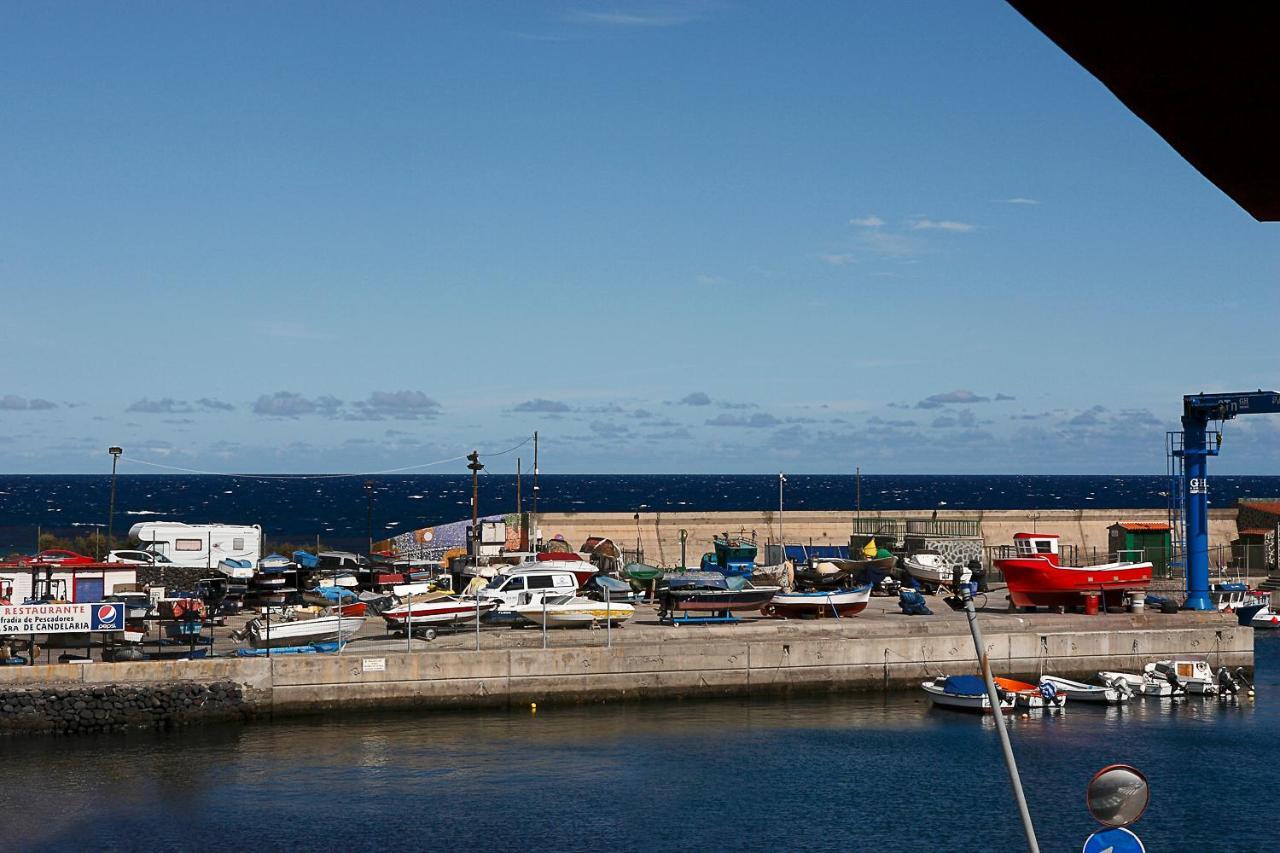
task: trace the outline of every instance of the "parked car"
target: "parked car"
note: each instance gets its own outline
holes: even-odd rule
[[[163,555],[141,550],[116,550],[109,553],[104,562],[138,565],[173,565],[173,561]]]
[[[573,594],[578,589],[578,582],[573,572],[566,570],[533,570],[511,575],[498,575],[477,593],[480,601],[495,601],[498,607],[488,615],[490,619],[512,620],[516,618],[514,608],[520,605],[538,601],[544,596]]]
[[[93,558],[65,549],[46,549],[39,552],[35,557],[35,561],[47,563],[57,563],[61,565],[88,565],[98,562]]]

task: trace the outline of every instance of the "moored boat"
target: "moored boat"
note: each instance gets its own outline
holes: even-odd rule
[[[761,610],[765,615],[780,618],[790,618],[808,616],[822,617],[829,616],[845,617],[859,614],[867,605],[872,588],[869,583],[850,589],[822,590],[805,592],[795,591],[786,592],[780,591],[762,606]]]
[[[983,678],[973,675],[952,675],[922,682],[921,686],[931,704],[938,707],[982,713],[992,713],[992,707]],[[998,694],[999,706],[1002,710],[1012,710],[1016,704],[1013,694]]]
[[[1029,709],[1062,709],[1066,704],[1067,696],[1059,692],[1052,682],[1042,682],[1038,685],[1003,677],[995,676],[993,680],[999,690],[1013,696],[1018,707]]]
[[[1116,684],[1100,685],[1093,685],[1054,676],[1045,675],[1040,678],[1040,684],[1052,684],[1056,690],[1074,703],[1081,702],[1107,704],[1119,704],[1129,700],[1135,693],[1126,680],[1116,680]]]
[[[1119,605],[1127,593],[1134,590],[1145,590],[1152,580],[1152,563],[1122,561],[1079,567],[1060,565],[1059,537],[1053,534],[1017,533],[1015,537],[1015,557],[995,560],[995,566],[1005,577],[1011,602],[1017,607],[1074,607],[1083,603],[1086,594],[1097,593],[1110,605]]]

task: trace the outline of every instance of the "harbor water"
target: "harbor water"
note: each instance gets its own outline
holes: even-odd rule
[[[1013,851],[1025,849],[991,720],[929,708],[915,691],[884,696],[838,695],[780,700],[642,703],[459,713],[396,713],[57,740],[40,738],[5,741],[6,817],[0,848],[29,850],[345,849],[350,850],[497,848],[532,850],[782,850]],[[1084,807],[1084,788],[1092,773],[1113,761],[1133,764],[1149,775],[1151,807],[1135,828],[1151,850],[1267,850],[1274,769],[1280,757],[1280,638],[1259,635],[1256,652],[1257,699],[1224,701],[1209,697],[1137,700],[1121,708],[1070,706],[1061,715],[1012,719],[1012,737],[1043,851],[1076,851],[1094,826]]]

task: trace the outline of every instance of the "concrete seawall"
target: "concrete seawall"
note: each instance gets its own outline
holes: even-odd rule
[[[760,542],[779,540],[779,517],[777,511],[705,512],[657,512],[640,510],[638,520],[633,513],[540,513],[534,523],[546,540],[559,535],[576,548],[591,535],[610,538],[628,550],[640,543],[647,561],[659,565],[677,565],[680,557],[680,529],[688,531],[687,560],[695,564],[703,552],[711,549],[712,536],[725,532],[754,532]],[[859,515],[865,524],[876,518],[933,519],[978,522],[987,546],[1012,544],[1014,533],[1034,530],[1059,534],[1064,544],[1105,554],[1108,548],[1108,528],[1119,521],[1166,522],[1165,509],[1050,509],[1042,510],[920,510],[864,511]],[[855,515],[852,511],[784,511],[781,530],[788,542],[848,545]],[[1210,509],[1210,547],[1227,545],[1237,537],[1235,509]]]
[[[281,717],[361,709],[497,707],[618,700],[784,694],[792,691],[877,690],[911,687],[930,675],[974,672],[974,649],[961,619],[870,625],[850,620],[828,625],[757,624],[728,627],[691,626],[667,631],[663,639],[546,649],[451,650],[405,653],[347,651],[341,655],[16,667],[0,668],[0,694],[31,685],[118,685],[235,683],[248,716]],[[989,657],[1000,674],[1033,677],[1041,672],[1086,677],[1101,669],[1135,670],[1148,660],[1173,656],[1201,656],[1214,665],[1253,666],[1253,632],[1218,614],[1183,614],[1177,617],[1113,615],[1096,627],[1082,628],[1082,617],[1044,615],[1032,617],[1005,616],[985,621]],[[0,713],[0,731],[13,729]]]

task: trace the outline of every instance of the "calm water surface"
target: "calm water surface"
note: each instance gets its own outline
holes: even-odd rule
[[[6,811],[0,847],[27,850],[406,850],[462,848],[540,850],[823,850],[976,851],[1024,849],[991,721],[928,708],[914,693],[890,697],[840,696],[785,701],[699,702],[452,714],[395,714],[154,734],[4,741]],[[1255,851],[1271,847],[1256,830],[1274,808],[1274,769],[1280,761],[1280,638],[1258,635],[1258,699],[1239,704],[1201,698],[1139,701],[1124,709],[1071,708],[1058,718],[1014,720],[1013,738],[1043,851],[1076,851],[1094,827],[1083,806],[1083,788],[1093,772],[1114,760],[1132,763],[1147,772],[1153,787],[1152,806],[1136,828],[1151,851]]]

